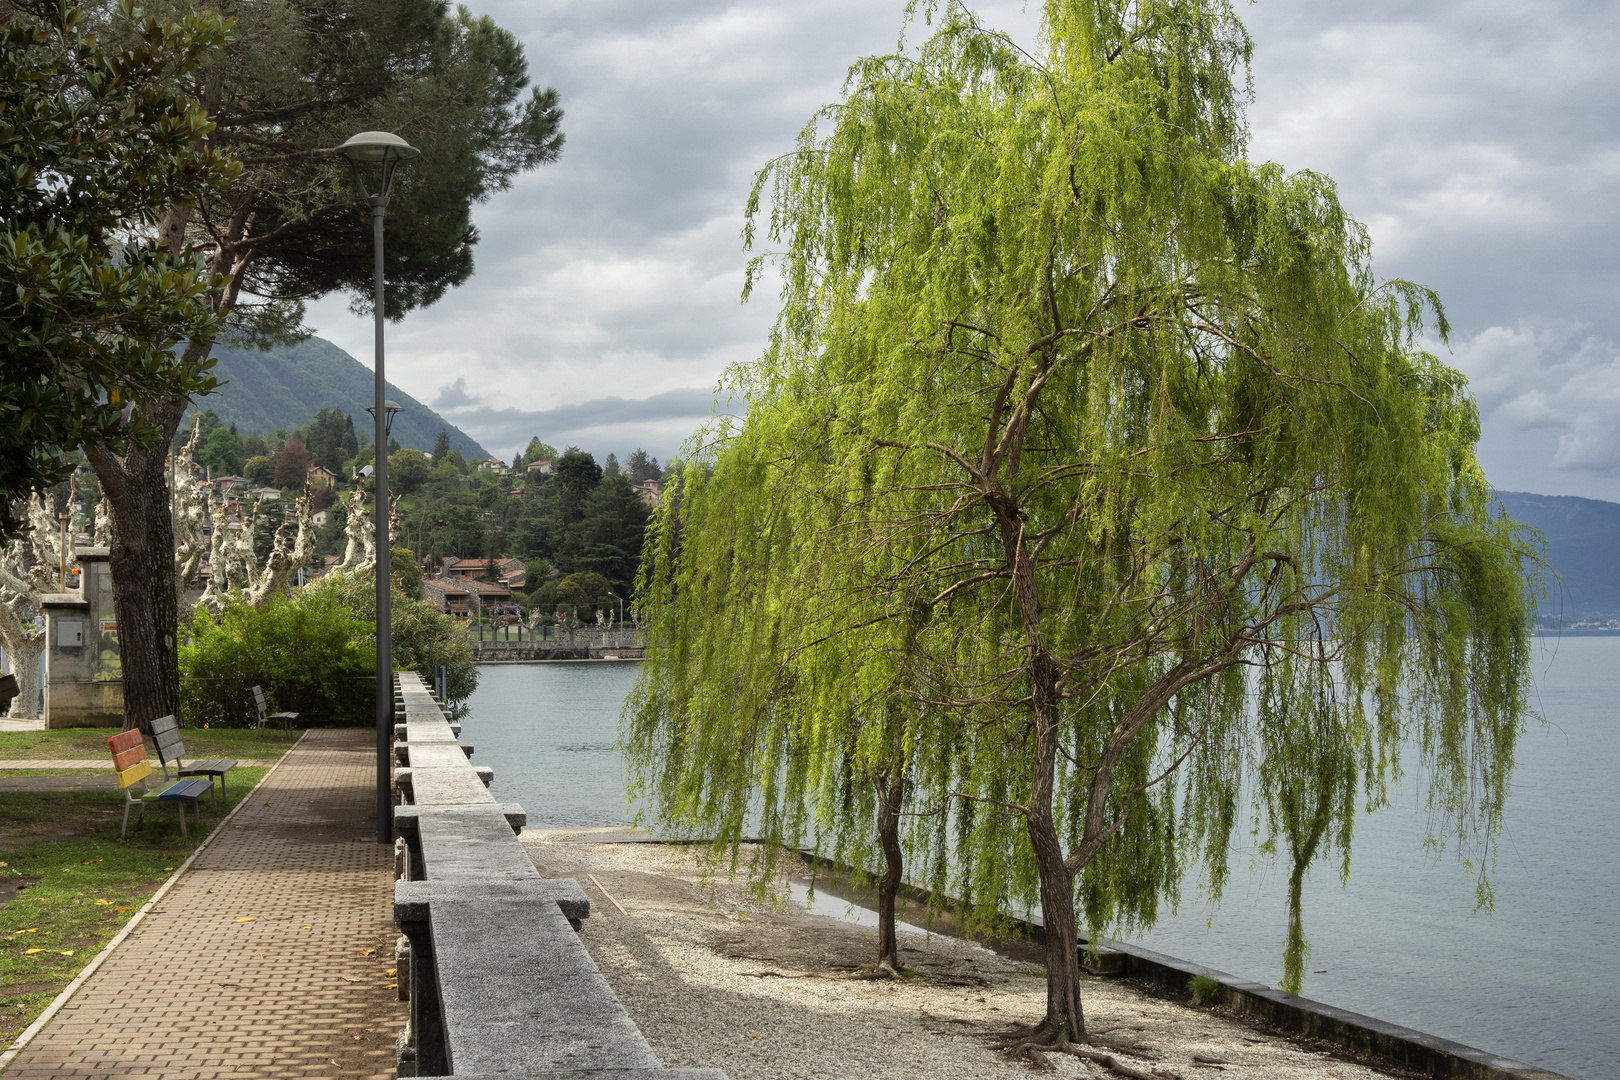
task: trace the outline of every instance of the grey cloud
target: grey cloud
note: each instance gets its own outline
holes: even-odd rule
[[[457,425],[500,456],[509,457],[536,436],[560,448],[574,443],[603,457],[608,452],[623,453],[639,445],[666,459],[674,455],[686,438],[716,414],[724,412],[728,403],[718,401],[713,388],[685,387],[635,399],[610,396],[539,410],[524,410],[471,402],[448,414]]]
[[[390,377],[405,387],[442,387],[438,404],[493,449],[553,428],[622,452],[644,435],[673,450],[709,408],[663,418],[600,406],[605,393],[629,386],[647,402],[716,383],[727,366],[759,355],[775,310],[770,289],[740,306],[742,206],[755,170],[788,147],[814,109],[836,99],[847,67],[859,55],[893,49],[901,31],[903,3],[694,0],[679,5],[635,0],[559,0],[546,6],[505,0],[479,7],[524,40],[534,81],[560,90],[568,142],[560,162],[523,178],[474,213],[481,234],[475,278],[437,305],[389,328]],[[1457,330],[1454,361],[1470,373],[1485,419],[1481,455],[1493,483],[1513,489],[1620,498],[1620,450],[1605,432],[1620,340],[1620,205],[1610,195],[1620,182],[1620,72],[1620,6],[1592,1],[1507,6],[1494,0],[1275,1],[1239,7],[1255,39],[1251,157],[1333,175],[1347,209],[1370,226],[1378,275],[1416,279],[1439,289]],[[312,325],[358,356],[370,355],[370,327],[331,299],[312,308]],[[978,6],[985,21],[1032,43],[1040,6],[1008,1]],[[503,387],[499,404],[465,404],[494,386]]]
[[[440,412],[451,411],[476,404],[475,400],[467,393],[465,377],[458,377],[453,383],[441,386],[436,396],[431,403],[431,407]]]

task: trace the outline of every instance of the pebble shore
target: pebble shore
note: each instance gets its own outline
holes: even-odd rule
[[[788,905],[755,902],[736,884],[706,879],[690,850],[660,845],[561,842],[525,835],[525,847],[544,875],[576,878],[591,897],[592,913],[581,934],[592,957],[665,1065],[721,1067],[732,1080],[789,1080],[855,1077],[956,1080],[1028,1077],[1033,1066],[1009,1059],[994,1047],[996,1033],[1040,1019],[1045,1004],[1044,974],[1029,963],[992,953],[971,943],[935,934],[901,932],[902,964],[916,975],[904,980],[865,980],[851,977],[875,958],[875,931]],[[1117,980],[1086,979],[1082,996],[1090,1032],[1113,1045],[1108,1052],[1129,1069],[1165,1079],[1225,1076],[1253,1080],[1365,1080],[1402,1075],[1356,1063],[1324,1047],[1264,1033],[1219,1012],[1159,998]],[[1095,1077],[1121,1075],[1074,1057],[1050,1053],[1051,1076]]]

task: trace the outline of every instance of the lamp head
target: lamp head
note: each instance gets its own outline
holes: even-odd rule
[[[370,131],[357,134],[336,148],[336,152],[351,162],[357,184],[368,198],[388,200],[396,166],[420,156],[420,151],[398,136],[388,132]],[[375,162],[381,166],[382,177],[380,190],[374,195],[367,189],[362,176],[361,165]]]
[[[384,432],[385,438],[391,434],[391,428],[395,415],[402,411],[402,406],[391,400],[385,400],[384,404],[385,420],[385,428]],[[366,406],[366,411],[375,417],[375,404]]]

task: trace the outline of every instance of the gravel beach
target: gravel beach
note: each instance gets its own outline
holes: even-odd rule
[[[913,979],[870,981],[851,977],[875,955],[875,930],[785,906],[755,903],[743,894],[740,883],[707,881],[689,849],[653,844],[587,842],[596,830],[528,830],[522,841],[543,876],[576,878],[593,901],[581,937],[602,972],[665,1065],[721,1067],[732,1080],[788,1080],[855,1077],[956,1080],[1030,1076],[1031,1065],[1006,1059],[992,1045],[993,1034],[1040,1018],[1045,1000],[1044,973],[1029,960],[1003,956],[951,937],[901,931],[902,960]],[[1252,1080],[1365,1080],[1406,1074],[1370,1068],[1303,1041],[1269,1035],[1217,1012],[1155,997],[1117,980],[1087,979],[1083,998],[1090,1031],[1135,1053],[1111,1050],[1119,1063],[1143,1074],[1182,1078],[1228,1076]],[[1068,1055],[1051,1054],[1052,1075],[1096,1077],[1119,1075]]]

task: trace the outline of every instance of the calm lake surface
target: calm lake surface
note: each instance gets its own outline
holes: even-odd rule
[[[1410,784],[1396,796],[1394,805],[1358,821],[1350,884],[1341,888],[1335,867],[1316,867],[1307,887],[1304,919],[1313,950],[1304,992],[1307,996],[1588,1080],[1620,1075],[1620,802],[1614,790],[1620,774],[1620,637],[1536,639],[1537,708],[1548,722],[1524,733],[1496,871],[1494,913],[1474,912],[1474,883],[1450,855],[1435,859],[1421,848],[1428,821]],[[486,665],[462,736],[477,746],[475,761],[495,769],[494,795],[524,805],[531,825],[622,825],[630,821],[615,742],[620,705],[636,679],[636,664]],[[1245,873],[1252,853],[1239,850],[1233,857],[1234,875],[1220,907],[1209,905],[1190,881],[1177,912],[1167,911],[1143,945],[1216,969],[1274,985],[1281,976],[1285,873],[1262,864]]]

